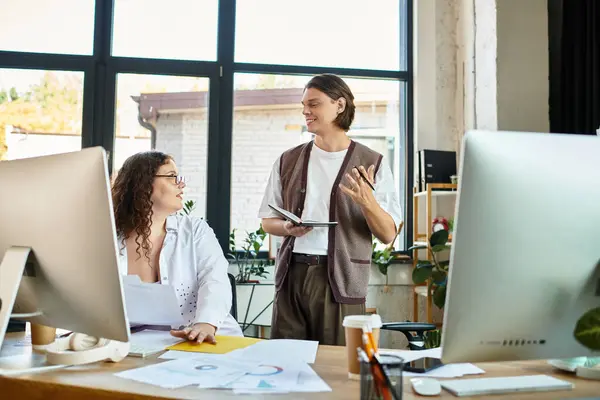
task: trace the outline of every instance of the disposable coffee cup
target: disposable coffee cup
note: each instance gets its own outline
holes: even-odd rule
[[[359,347],[365,349],[363,342],[363,328],[366,326],[371,326],[373,337],[377,346],[379,342],[380,330],[382,323],[380,316],[376,314],[372,315],[358,315],[346,316],[343,321],[343,325],[345,329],[345,336],[347,355],[348,375],[349,379],[358,380],[360,379],[360,363],[358,359],[357,348]]]
[[[42,350],[55,341],[56,333],[56,328],[38,324],[31,323],[31,335],[32,347],[37,350]]]

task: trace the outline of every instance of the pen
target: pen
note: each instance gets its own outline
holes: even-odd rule
[[[369,338],[367,333],[363,333],[363,342],[368,357],[369,363],[371,366],[371,372],[373,376],[373,381],[375,390],[377,397],[382,396],[384,400],[389,400],[389,392],[385,386],[385,381],[382,374],[383,372],[381,364],[377,365],[374,361],[375,352],[371,344],[372,340]]]
[[[389,394],[391,394],[394,400],[399,400],[395,390],[393,390],[391,382],[381,363],[379,359],[379,354],[374,354],[372,358],[371,362],[378,366],[381,372],[384,383],[384,398],[389,398]]]
[[[358,172],[361,177],[369,186],[374,192],[375,190],[375,189],[373,185],[371,183],[358,167],[359,166],[354,166],[354,167]]]

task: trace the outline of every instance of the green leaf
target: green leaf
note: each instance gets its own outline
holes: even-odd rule
[[[432,247],[432,252],[436,253],[449,249],[450,247],[444,244],[440,244],[442,245],[436,245]]]
[[[446,283],[447,273],[444,271],[437,268],[433,268],[432,272],[432,276],[433,282],[437,285],[441,285]]]
[[[584,346],[592,350],[599,351],[600,349],[600,307],[597,307],[586,312],[578,321],[574,331],[574,335],[577,341]]]
[[[438,231],[433,233],[430,239],[430,243],[431,247],[433,247],[437,245],[445,245],[448,240],[449,234],[447,230],[440,230]]]
[[[388,267],[388,265],[386,264],[377,264],[377,266],[379,270],[383,275],[387,275]]]
[[[406,250],[408,251],[424,249],[426,249],[429,247],[425,245],[415,245],[410,247]]]
[[[414,283],[417,284],[421,284],[425,282],[431,277],[432,271],[432,267],[430,266],[424,266],[420,267],[417,267],[413,269],[412,278]]]
[[[433,301],[436,306],[441,309],[444,308],[445,304],[446,294],[446,287],[445,285],[443,286],[439,286],[435,287],[433,294]]]
[[[416,266],[416,268],[433,268],[433,266],[434,266],[432,262],[428,260],[418,260]]]

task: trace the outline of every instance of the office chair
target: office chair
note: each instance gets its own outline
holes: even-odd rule
[[[394,331],[403,333],[408,341],[409,349],[414,351],[419,350],[425,350],[425,332],[437,329],[435,324],[428,323],[412,322],[409,321],[405,322],[396,322],[384,323],[381,329]]]
[[[232,293],[232,307],[231,305],[230,313],[234,318],[237,322],[237,299],[236,284],[236,280],[234,276],[230,273],[228,273],[228,277],[230,282]]]

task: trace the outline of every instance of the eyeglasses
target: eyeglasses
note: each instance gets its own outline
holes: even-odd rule
[[[179,175],[155,175],[155,177],[161,177],[170,178],[174,178],[175,184],[178,185],[183,184],[181,183],[186,183],[187,179],[185,176]]]

